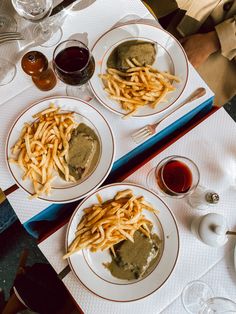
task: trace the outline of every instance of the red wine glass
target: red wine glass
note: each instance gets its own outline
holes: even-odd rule
[[[59,79],[67,85],[67,95],[81,98],[86,99],[86,95],[90,93],[88,89],[88,82],[92,76],[94,72],[95,68],[95,62],[93,57],[88,47],[83,43],[77,40],[67,40],[60,43],[55,49],[53,55],[53,67],[55,72]]]
[[[199,183],[200,178],[200,174],[198,168],[194,162],[187,157],[179,156],[174,156],[167,157],[160,161],[158,165],[150,171],[147,177],[147,184],[149,188],[157,192],[162,196],[166,196],[178,198],[182,198],[193,193],[197,187]]]

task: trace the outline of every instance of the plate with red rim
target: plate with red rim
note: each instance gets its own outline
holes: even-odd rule
[[[11,149],[19,138],[19,135],[24,125],[24,123],[33,121],[33,115],[47,108],[52,103],[60,107],[62,111],[73,112],[76,122],[83,122],[91,128],[96,133],[100,143],[100,154],[98,162],[93,170],[83,181],[73,182],[66,182],[58,174],[56,180],[53,181],[51,195],[42,195],[38,197],[38,199],[49,202],[58,203],[67,203],[78,200],[86,196],[101,185],[108,175],[112,167],[115,154],[115,145],[113,133],[110,125],[100,112],[88,103],[82,100],[76,98],[64,96],[56,96],[41,100],[33,104],[18,116],[11,128],[7,137],[5,153],[6,162],[10,173],[18,186],[21,188],[30,196],[34,194],[32,182],[28,179],[26,180],[22,180],[23,173],[18,164],[10,163],[8,158],[12,157]]]
[[[153,67],[159,70],[168,72],[175,75],[180,79],[180,83],[172,82],[173,86],[177,88],[166,96],[167,100],[168,101],[159,103],[154,109],[148,106],[140,107],[137,112],[132,115],[133,117],[142,118],[159,114],[173,105],[181,96],[187,84],[189,71],[187,57],[181,45],[174,36],[159,27],[148,24],[138,22],[136,23],[124,24],[111,29],[105,33],[96,41],[91,50],[95,60],[95,72],[89,83],[92,90],[97,99],[108,109],[114,113],[121,115],[127,114],[127,112],[122,109],[120,104],[114,100],[110,98],[104,89],[104,85],[99,75],[106,73],[107,67],[107,60],[113,50],[121,43],[132,40],[139,40],[151,42],[156,44],[157,54]]]
[[[99,297],[112,301],[121,302],[128,302],[138,300],[148,296],[158,290],[167,280],[175,268],[179,252],[179,234],[177,224],[173,214],[166,204],[162,200],[158,195],[139,185],[123,182],[125,183],[116,183],[102,187],[82,201],[75,210],[71,218],[67,228],[65,245],[67,250],[74,237],[77,227],[83,215],[83,209],[87,208],[97,203],[97,199],[96,195],[98,192],[104,202],[114,197],[116,193],[130,188],[136,196],[144,196],[145,200],[151,203],[155,209],[158,209],[158,214],[143,210],[143,214],[153,223],[153,232],[158,234],[161,240],[161,252],[160,256],[156,262],[145,276],[136,280],[124,280],[113,277],[109,271],[104,267],[103,263],[111,261],[111,257],[107,249],[106,251],[92,253],[88,249],[84,249],[71,255],[68,260],[71,270],[81,283],[89,290]]]

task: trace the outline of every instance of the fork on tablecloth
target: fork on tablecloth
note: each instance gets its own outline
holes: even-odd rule
[[[0,44],[14,40],[22,40],[24,39],[21,33],[17,32],[2,32],[4,33],[0,33]]]
[[[141,143],[142,142],[152,135],[156,133],[156,129],[158,125],[162,122],[173,113],[180,108],[189,103],[205,95],[206,93],[206,89],[201,87],[196,90],[182,103],[178,106],[172,110],[157,122],[153,124],[149,124],[145,126],[139,130],[135,132],[131,135],[132,139],[137,143]]]

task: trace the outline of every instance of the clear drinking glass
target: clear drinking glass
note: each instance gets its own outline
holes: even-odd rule
[[[14,78],[16,74],[16,68],[15,64],[14,64],[7,60],[2,58],[0,58],[0,86],[3,86],[9,84]]]
[[[193,281],[188,284],[184,289],[181,296],[183,305],[185,309],[188,313],[195,314],[211,314],[236,313],[236,303],[229,299],[221,297],[215,297],[211,288],[205,283],[201,281]]]
[[[16,11],[19,15],[27,20],[32,21],[30,22],[39,23],[35,27],[33,32],[34,38],[38,39],[42,43],[41,46],[50,47],[56,45],[60,40],[62,36],[62,29],[59,27],[49,23],[49,16],[52,10],[53,6],[53,0],[12,0],[12,3]]]
[[[198,185],[200,178],[200,174],[198,168],[194,162],[190,159],[186,157],[174,155],[167,157],[160,161],[158,165],[150,171],[147,177],[147,184],[150,189],[153,190],[162,196],[166,196],[178,198],[182,198],[193,193]]]
[[[89,81],[93,74],[95,69],[95,62],[93,57],[88,47],[83,43],[77,40],[68,40],[59,44],[55,49],[53,55],[53,67],[56,74],[60,80],[67,84],[67,95],[82,98],[86,100],[86,96],[90,93],[89,91],[87,82]]]

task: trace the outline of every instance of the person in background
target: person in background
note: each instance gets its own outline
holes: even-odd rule
[[[221,106],[236,94],[236,0],[146,0],[142,0],[144,3],[157,18],[162,26],[168,31],[178,38],[183,46],[190,62],[197,70],[215,94],[215,104]]]

